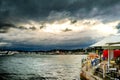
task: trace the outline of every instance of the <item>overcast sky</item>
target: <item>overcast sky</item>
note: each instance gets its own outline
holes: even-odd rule
[[[22,49],[31,50],[40,50],[61,49],[73,49],[89,47],[92,44],[104,38],[112,35],[119,34],[120,30],[119,31],[120,25],[120,0],[0,0],[0,48],[3,49],[10,48],[8,49],[24,50]]]

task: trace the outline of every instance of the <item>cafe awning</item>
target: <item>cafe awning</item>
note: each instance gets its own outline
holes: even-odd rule
[[[116,35],[105,38],[102,40],[90,46],[91,47],[99,47],[108,48],[108,45],[110,49],[120,49],[120,34],[118,35]]]

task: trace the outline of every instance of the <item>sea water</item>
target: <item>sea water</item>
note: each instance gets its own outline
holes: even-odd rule
[[[16,55],[8,56],[0,56],[0,80],[31,80],[80,80],[80,76],[81,62],[82,58],[84,58],[87,56],[83,55],[48,55],[32,54],[14,54]]]

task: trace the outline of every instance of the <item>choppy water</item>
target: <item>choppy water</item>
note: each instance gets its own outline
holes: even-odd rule
[[[0,55],[0,80],[2,79],[7,80],[80,80],[80,75],[79,77],[80,73],[81,61],[82,58],[87,57],[83,55],[47,55],[31,54],[15,54],[17,55],[9,56],[3,56],[1,57]]]

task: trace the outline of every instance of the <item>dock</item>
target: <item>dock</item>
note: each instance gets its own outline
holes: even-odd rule
[[[99,65],[93,66],[91,64],[91,60],[85,60],[87,61],[83,62],[80,75],[81,80],[120,80],[119,77],[119,73],[117,73],[117,69],[115,68],[110,68],[108,73],[107,62],[108,61],[103,61],[98,64]]]
[[[86,64],[85,63],[83,67],[82,65],[81,73],[80,76],[82,80],[103,80],[103,79],[95,75],[94,76],[94,72],[93,68]]]

